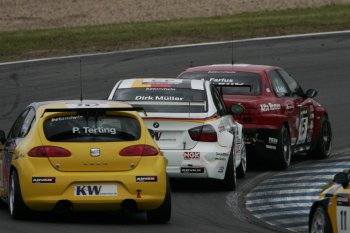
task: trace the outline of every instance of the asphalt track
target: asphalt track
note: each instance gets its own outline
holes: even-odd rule
[[[85,99],[97,99],[106,98],[116,81],[123,78],[144,77],[174,77],[187,66],[220,63],[231,63],[232,45],[235,62],[243,63],[276,65],[283,67],[296,78],[305,89],[316,88],[319,93],[316,99],[328,109],[333,129],[334,139],[334,150],[346,158],[347,153],[350,112],[350,78],[350,32],[340,34],[307,36],[303,37],[218,44],[139,51],[122,52],[93,56],[81,57],[83,86],[83,95]],[[276,232],[281,225],[269,226],[252,216],[244,207],[246,194],[260,182],[285,174],[259,169],[249,170],[246,178],[239,180],[237,192],[217,192],[215,183],[195,181],[172,181],[173,197],[173,213],[171,223],[164,225],[147,224],[144,214],[125,216],[119,213],[113,214],[82,214],[68,218],[58,218],[45,214],[39,214],[28,220],[19,222],[11,220],[5,206],[0,208],[0,233],[43,232],[47,233],[60,232],[130,232],[189,232],[193,233],[254,232]],[[80,98],[80,77],[79,58],[73,57],[64,59],[52,59],[44,61],[17,63],[0,65],[0,128],[8,131],[14,119],[27,104],[34,101]],[[320,161],[309,161],[299,157],[294,160],[290,170],[305,169],[305,166],[317,165]]]

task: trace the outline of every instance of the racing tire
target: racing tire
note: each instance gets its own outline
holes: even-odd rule
[[[146,212],[148,221],[151,223],[166,223],[170,220],[171,216],[171,193],[169,179],[167,179],[166,191],[165,198],[162,204],[157,209],[151,210]]]
[[[278,139],[278,143],[276,149],[276,157],[274,161],[274,167],[279,170],[283,170],[287,169],[290,165],[291,159],[291,146],[290,135],[288,129],[286,125],[283,125],[279,134]]]
[[[310,233],[332,233],[332,229],[330,220],[328,215],[325,209],[322,205],[319,205],[314,212],[311,219],[310,228]]]
[[[244,178],[246,174],[247,168],[247,161],[246,148],[244,143],[243,141],[243,146],[241,150],[241,162],[239,166],[237,168],[237,178]]]
[[[225,172],[225,176],[223,180],[221,180],[221,185],[223,190],[227,191],[231,191],[235,190],[237,181],[236,178],[236,170],[234,156],[233,148],[232,147],[231,151],[227,165],[227,167]]]
[[[28,213],[28,209],[25,204],[23,200],[20,187],[19,180],[17,172],[14,169],[11,173],[10,179],[8,200],[8,205],[11,217],[18,220],[27,218]]]
[[[308,153],[310,156],[316,159],[325,159],[330,157],[331,156],[332,144],[332,132],[330,123],[326,115],[321,119],[320,126],[320,131],[318,136],[317,139],[315,147],[310,151]]]

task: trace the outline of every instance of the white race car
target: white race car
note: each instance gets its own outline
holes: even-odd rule
[[[143,108],[146,112],[142,116],[152,136],[168,160],[167,172],[169,177],[184,178],[211,178],[220,180],[223,190],[233,190],[236,185],[236,173],[238,178],[244,177],[246,172],[246,153],[241,124],[235,122],[231,114],[240,114],[244,109],[239,105],[234,105],[230,111],[226,110],[223,100],[216,88],[209,81],[197,80],[165,79],[129,79],[118,81],[107,99],[112,100],[125,101],[134,106]]]

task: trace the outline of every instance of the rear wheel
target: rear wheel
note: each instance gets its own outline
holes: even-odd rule
[[[288,129],[286,125],[283,125],[281,129],[278,139],[278,142],[276,150],[276,157],[274,160],[274,165],[276,169],[283,170],[289,167],[290,166],[291,158],[291,146],[290,137]]]
[[[161,206],[156,209],[148,211],[147,212],[147,217],[149,222],[154,223],[165,223],[169,221],[171,217],[171,195],[169,179],[167,180],[166,193],[165,198]]]
[[[310,233],[332,233],[331,224],[327,213],[324,207],[322,206],[318,206],[313,214],[311,222],[310,231]]]
[[[9,188],[8,202],[10,214],[14,219],[24,219],[27,215],[28,210],[23,201],[19,183],[19,180],[17,172],[15,170],[11,172],[11,174]]]
[[[320,126],[320,130],[319,134],[317,138],[316,145],[314,149],[308,152],[308,154],[315,158],[320,159],[324,159],[329,158],[331,154],[332,144],[332,132],[330,123],[326,115],[321,120]]]
[[[224,180],[220,181],[222,182],[222,188],[227,191],[231,191],[235,190],[236,186],[236,171],[234,155],[233,149],[232,147],[231,151],[227,165]]]
[[[245,177],[246,172],[247,168],[247,163],[246,148],[244,143],[243,141],[243,145],[241,149],[241,162],[238,168],[237,169],[237,178],[241,178]]]

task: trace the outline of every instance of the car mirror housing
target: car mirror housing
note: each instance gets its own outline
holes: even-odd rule
[[[306,94],[306,97],[310,98],[314,98],[317,94],[318,92],[314,89],[309,89],[307,90],[305,96]]]
[[[231,105],[231,113],[235,115],[241,115],[244,111],[244,107],[240,104],[235,104]]]
[[[5,132],[2,130],[0,130],[0,140],[1,144],[4,144],[6,140]]]
[[[349,184],[349,178],[347,173],[345,172],[340,172],[336,174],[335,175],[333,179],[333,182],[339,184],[341,184],[345,189]]]

